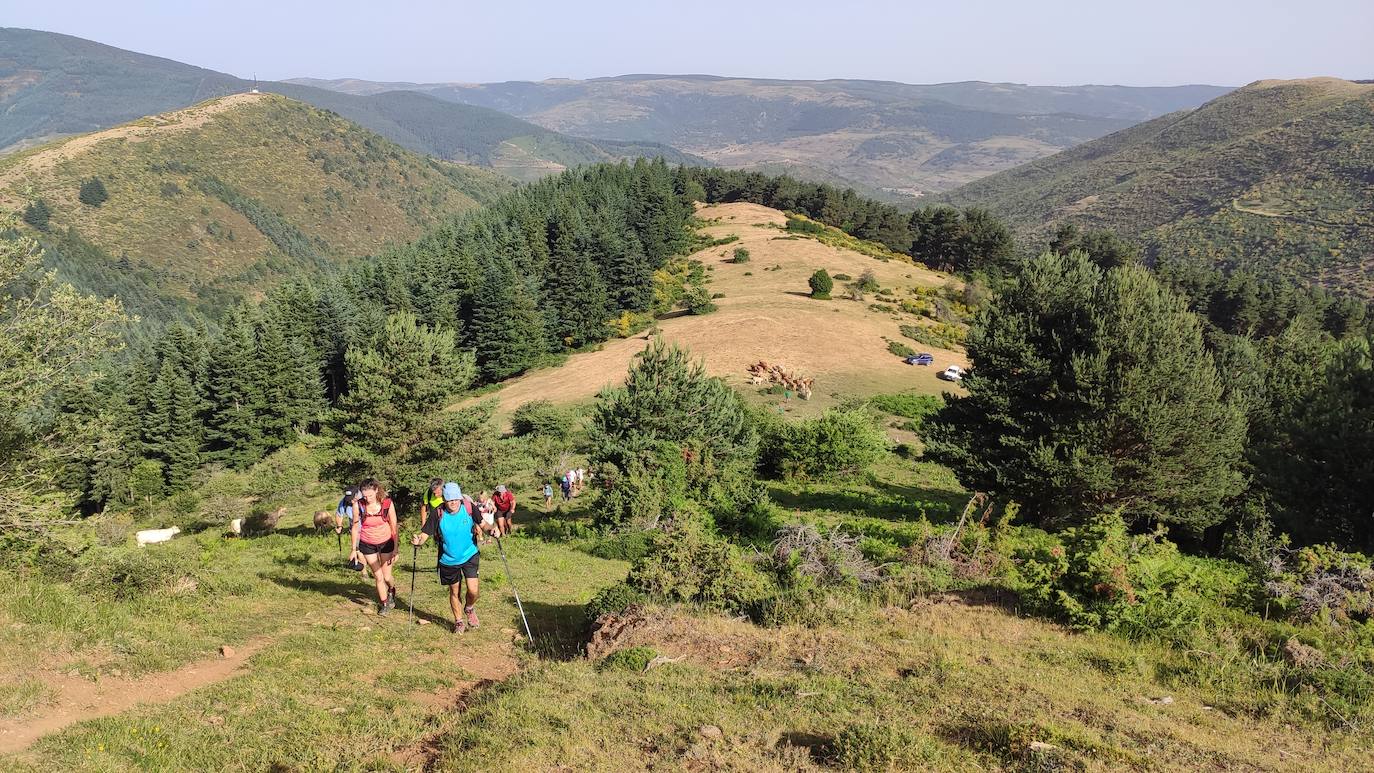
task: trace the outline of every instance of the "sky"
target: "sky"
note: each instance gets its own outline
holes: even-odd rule
[[[855,78],[924,83],[979,80],[1051,85],[1104,84],[1141,85],[1213,84],[1240,85],[1259,79],[1325,76],[1374,79],[1374,0],[1091,0],[852,0],[768,2],[706,0],[436,1],[279,0],[187,1],[0,0],[0,24],[59,32],[242,76],[267,80],[308,77],[430,82],[479,82],[608,76],[632,73],[688,73],[800,79]]]

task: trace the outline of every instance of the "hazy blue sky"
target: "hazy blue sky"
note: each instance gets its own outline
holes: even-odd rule
[[[1138,85],[1201,83],[1236,85],[1259,79],[1326,75],[1374,79],[1374,0],[939,0],[854,0],[766,2],[730,0],[499,2],[239,0],[231,3],[196,0],[89,2],[0,0],[0,24],[62,32],[243,76],[270,79],[303,76],[425,81],[482,81],[602,76],[630,73],[693,73],[790,78],[864,78],[922,82],[981,80],[1050,84],[1108,83]]]

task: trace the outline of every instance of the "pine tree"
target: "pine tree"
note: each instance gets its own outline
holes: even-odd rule
[[[1122,508],[1127,519],[1174,523],[1196,532],[1220,521],[1222,501],[1239,493],[1243,482],[1238,469],[1244,438],[1244,419],[1238,407],[1223,400],[1223,387],[1202,340],[1200,320],[1188,311],[1182,299],[1164,288],[1143,268],[1133,266],[1103,271],[1081,252],[1065,256],[1049,253],[1025,265],[1018,278],[981,313],[966,343],[973,366],[964,382],[968,395],[951,397],[946,407],[925,422],[928,455],[951,466],[967,488],[1003,494],[1023,504],[1023,513],[1044,523],[1077,522],[1109,509]]]
[[[110,197],[102,181],[98,178],[90,178],[82,182],[79,189],[78,198],[81,203],[94,207],[99,207]]]
[[[457,350],[455,332],[422,325],[413,314],[401,313],[388,316],[383,333],[373,345],[350,347],[346,354],[349,386],[329,420],[336,442],[331,473],[340,481],[354,481],[365,475],[383,475],[398,492],[416,491],[425,474],[422,468],[455,449],[449,442],[457,426],[465,427],[472,414],[444,410],[449,398],[470,386],[476,372],[473,355]]]
[[[586,253],[579,249],[574,218],[570,212],[565,211],[550,224],[552,235],[549,268],[544,284],[545,305],[548,311],[548,331],[560,348],[576,348],[608,338],[610,312],[607,291],[597,268]]]
[[[172,358],[164,358],[155,378],[150,385],[149,402],[149,421],[145,424],[148,435],[143,439],[150,452],[149,457],[161,463],[167,492],[175,492],[184,488],[200,464],[199,443],[199,402],[189,376]]]
[[[510,262],[502,255],[491,259],[486,268],[476,301],[471,328],[477,358],[484,381],[495,382],[526,371],[544,352],[545,335],[542,318],[530,293]]]
[[[211,404],[207,412],[206,431],[207,450],[210,458],[223,462],[237,469],[243,469],[260,457],[265,446],[257,415],[263,406],[262,396],[256,392],[255,369],[256,343],[247,310],[241,307],[231,311],[224,321],[223,328],[211,351],[212,364],[208,381]]]
[[[256,326],[256,349],[250,372],[253,380],[253,399],[258,417],[257,423],[262,437],[264,454],[290,444],[295,439],[291,403],[293,374],[298,364],[291,361],[291,353],[279,327],[268,320],[261,320]]]
[[[37,199],[26,207],[21,218],[31,226],[40,231],[48,231],[51,213],[51,209],[43,199]]]

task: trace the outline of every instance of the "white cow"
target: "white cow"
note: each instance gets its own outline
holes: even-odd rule
[[[139,547],[168,541],[176,534],[181,532],[179,527],[174,526],[169,528],[161,529],[143,530],[136,532],[136,542]]]

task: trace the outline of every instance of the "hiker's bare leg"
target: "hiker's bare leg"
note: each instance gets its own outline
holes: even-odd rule
[[[475,606],[479,596],[479,578],[464,578],[464,583],[467,589],[466,607],[470,608]],[[455,583],[455,588],[458,587]]]
[[[461,583],[455,583],[449,586],[449,601],[455,624],[462,623],[462,606],[461,593],[462,587]]]
[[[392,572],[392,567],[399,552],[394,551],[383,556],[384,560],[380,562],[380,569],[388,590],[396,588]]]
[[[365,565],[372,573],[379,601],[384,604],[388,596],[388,585],[385,576],[384,554],[366,554],[363,556]]]

